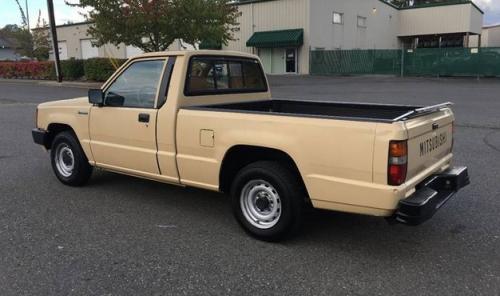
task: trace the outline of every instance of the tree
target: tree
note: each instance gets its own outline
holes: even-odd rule
[[[236,5],[231,5],[232,0],[116,0],[112,1],[106,0],[80,0],[79,3],[66,3],[71,6],[90,9],[86,17],[92,24],[88,32],[96,41],[96,45],[101,46],[107,43],[117,45],[121,43],[134,46],[148,52],[153,51],[164,51],[175,39],[180,39],[189,44],[195,45],[204,40],[215,40],[225,44],[233,38],[233,32],[238,24],[236,20],[239,15]]]
[[[22,26],[20,27],[16,25],[8,25],[3,28],[3,32],[12,39],[16,41],[16,52],[22,56],[33,57],[33,42],[31,33],[29,29],[27,15],[22,7],[19,2],[19,0],[15,0],[16,4],[17,4],[20,11],[21,17],[21,22]]]
[[[1,31],[2,35],[6,37],[11,40],[15,48],[16,53],[22,56],[32,57],[32,39],[31,35],[29,31],[15,24],[10,24],[5,26]]]
[[[46,60],[49,58],[50,44],[48,33],[48,25],[46,21],[41,17],[41,11],[39,11],[36,28],[32,30],[33,48],[34,48],[33,52],[33,56],[38,60]]]

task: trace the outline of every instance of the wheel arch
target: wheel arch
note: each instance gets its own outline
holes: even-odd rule
[[[226,151],[221,166],[219,174],[219,191],[227,193],[230,191],[231,185],[237,172],[247,165],[254,162],[265,160],[278,162],[289,168],[297,177],[301,184],[300,184],[306,194],[307,200],[309,198],[303,178],[296,163],[289,154],[281,150],[273,148],[249,145],[235,145]]]
[[[45,145],[47,149],[51,149],[52,143],[56,135],[64,131],[68,131],[70,132],[77,138],[76,134],[74,130],[70,125],[62,123],[51,123],[47,126],[48,136],[49,134],[48,139]]]

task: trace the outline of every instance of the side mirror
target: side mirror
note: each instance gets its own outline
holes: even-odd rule
[[[106,97],[106,106],[115,107],[121,107],[124,105],[125,99],[123,96],[116,94],[112,92],[109,92]]]
[[[104,102],[104,95],[101,89],[91,89],[88,91],[88,95],[89,103],[100,106],[102,106]]]

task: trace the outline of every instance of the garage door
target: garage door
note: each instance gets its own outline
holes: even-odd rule
[[[80,45],[82,57],[82,59],[87,59],[95,57],[98,57],[98,47],[96,47],[92,46],[92,40],[88,39],[83,39],[81,40],[80,41]]]

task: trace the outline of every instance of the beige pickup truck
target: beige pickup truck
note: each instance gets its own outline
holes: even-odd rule
[[[230,193],[236,219],[251,234],[263,240],[279,240],[296,229],[306,207],[385,217],[404,224],[417,225],[429,219],[453,194],[469,183],[467,167],[452,167],[453,129],[454,116],[448,103],[428,107],[286,100],[272,99],[267,80],[258,58],[254,55],[222,51],[184,51],[146,54],[130,59],[99,89],[89,91],[89,97],[43,103],[37,107],[36,127],[32,132],[34,141],[49,150],[52,166],[56,176],[64,185],[79,186],[87,183],[94,167],[129,175],[182,186],[189,186]]]

